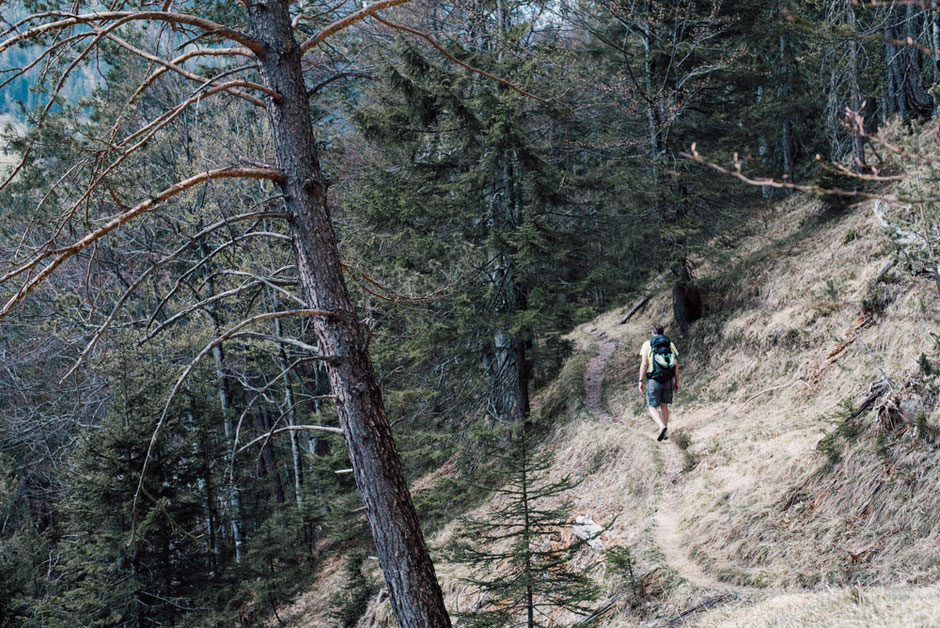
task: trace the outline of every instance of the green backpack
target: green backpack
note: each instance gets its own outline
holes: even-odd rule
[[[653,370],[647,374],[648,379],[653,379],[660,382],[666,381],[674,377],[675,373],[676,358],[676,354],[672,351],[671,342],[667,336],[663,335],[657,335],[652,338],[650,342],[652,353],[652,360]]]

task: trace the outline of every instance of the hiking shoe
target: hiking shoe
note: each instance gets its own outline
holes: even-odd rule
[[[665,427],[662,427],[657,438],[657,441],[662,441],[668,438],[667,433],[668,426],[663,426]]]

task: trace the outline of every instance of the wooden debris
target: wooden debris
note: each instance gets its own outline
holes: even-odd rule
[[[636,301],[622,318],[620,319],[619,324],[623,324],[627,322],[632,316],[642,309],[651,298],[652,295],[647,294]]]
[[[694,615],[702,612],[707,611],[720,604],[729,601],[733,596],[730,594],[723,594],[721,595],[707,599],[702,603],[687,610],[667,621],[664,625],[665,628],[673,628],[683,623],[689,618]]]
[[[572,628],[582,628],[592,625],[612,610],[625,594],[621,592],[610,596],[589,614],[572,624],[571,625]]]
[[[895,259],[890,259],[884,264],[875,279],[875,283],[880,282],[886,275],[891,268],[895,265]]]
[[[369,610],[356,624],[356,628],[373,628],[376,624],[376,618],[377,612],[382,603],[388,596],[387,588],[382,588],[369,606]]]
[[[857,318],[849,329],[845,333],[842,340],[838,342],[834,348],[827,354],[827,359],[832,362],[848,347],[853,343],[860,333],[860,332],[874,324],[874,319],[868,314],[862,314]]]

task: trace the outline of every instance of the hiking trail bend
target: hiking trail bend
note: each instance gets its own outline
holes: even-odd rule
[[[683,458],[681,450],[672,440],[666,440],[659,449],[664,461],[659,502],[655,516],[655,542],[662,553],[666,565],[688,582],[702,589],[730,593],[740,596],[766,593],[766,590],[724,582],[705,572],[688,554],[679,527],[679,513],[682,499],[679,483],[683,472]],[[604,403],[602,384],[606,362],[616,349],[618,343],[606,333],[589,327],[588,331],[599,345],[599,353],[588,362],[585,375],[585,406],[599,420],[616,424],[620,422],[608,411]],[[633,425],[621,423],[620,427],[636,438],[655,438],[655,431],[650,427],[649,433],[641,431]]]

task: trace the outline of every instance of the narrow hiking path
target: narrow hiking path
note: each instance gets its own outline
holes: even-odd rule
[[[667,440],[657,449],[663,460],[663,468],[660,486],[660,495],[654,519],[655,525],[655,542],[662,553],[666,565],[688,582],[702,589],[722,593],[732,593],[738,596],[766,593],[766,590],[723,582],[706,572],[688,555],[679,528],[679,515],[682,499],[680,490],[684,464],[682,450],[671,440]],[[642,431],[633,425],[619,421],[610,413],[605,404],[603,389],[603,378],[606,362],[617,348],[617,341],[604,332],[589,327],[587,330],[599,345],[599,353],[588,362],[585,375],[585,406],[598,420],[617,424],[632,437],[654,439],[656,434],[650,421],[648,431]]]

